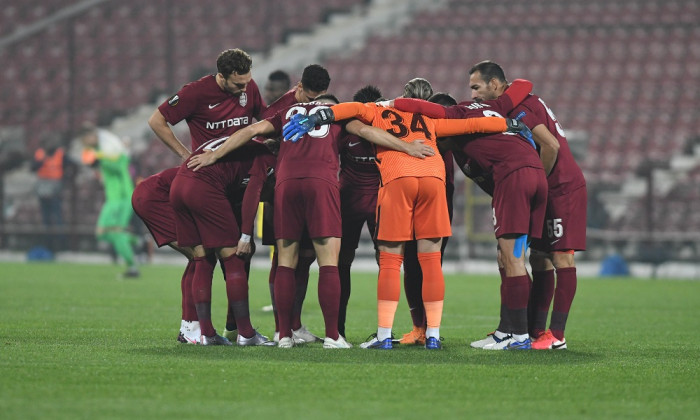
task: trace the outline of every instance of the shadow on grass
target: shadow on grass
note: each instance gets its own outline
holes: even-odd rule
[[[288,349],[279,349],[275,347],[206,347],[187,345],[172,345],[132,348],[126,352],[143,356],[171,357],[192,362],[198,359],[245,362],[276,362],[336,364],[371,364],[375,363],[401,365],[424,365],[428,364],[459,365],[482,365],[486,366],[497,365],[583,365],[597,363],[605,359],[604,354],[600,353],[567,350],[563,351],[489,351],[469,348],[465,346],[447,346],[439,351],[429,351],[417,346],[402,346],[389,351],[361,349],[357,346],[347,350],[324,350],[321,344],[317,343]]]

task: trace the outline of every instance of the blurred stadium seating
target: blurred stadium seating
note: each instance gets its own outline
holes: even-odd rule
[[[664,162],[682,153],[687,141],[697,135],[700,114],[700,3],[695,0],[594,0],[583,2],[560,0],[506,1],[447,0],[436,3],[434,9],[420,10],[407,17],[398,34],[370,34],[359,51],[327,53],[318,60],[327,67],[333,79],[331,89],[341,100],[349,100],[356,89],[368,83],[379,86],[387,97],[399,96],[404,81],[417,76],[428,78],[436,91],[448,91],[459,100],[468,99],[467,70],[479,60],[490,59],[503,65],[509,78],[529,78],[568,132],[583,133],[583,148],[578,158],[592,189],[614,187],[634,176],[649,161]],[[194,4],[182,0],[124,1],[104,1],[82,13],[46,26],[44,30],[0,49],[2,79],[0,83],[0,125],[25,127],[27,151],[33,150],[41,133],[47,130],[73,131],[83,120],[105,122],[174,91],[184,83],[212,70],[213,58],[224,48],[239,47],[251,52],[267,53],[295,32],[308,32],[332,13],[372,3],[366,0],[302,0],[222,3],[206,0]],[[653,209],[656,227],[700,231],[698,184],[700,169],[689,172],[670,192],[655,199],[663,203]],[[0,39],[23,27],[48,18],[74,2],[62,0],[21,1],[6,0],[0,13]],[[610,220],[607,228],[628,230],[645,229],[645,198],[634,198],[625,217]],[[137,164],[144,175],[177,164],[152,141]],[[31,207],[19,217],[39,219]],[[690,196],[692,204],[683,204],[682,198]]]

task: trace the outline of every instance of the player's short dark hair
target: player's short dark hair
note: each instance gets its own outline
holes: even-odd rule
[[[503,83],[507,83],[505,73],[501,66],[496,63],[489,60],[485,60],[473,66],[469,71],[469,76],[478,71],[480,73],[482,80],[488,83],[494,78]]]
[[[275,81],[284,82],[288,88],[291,84],[291,81],[290,77],[288,73],[282,70],[277,70],[272,72],[271,72],[268,77],[269,82],[270,81]]]
[[[226,80],[232,73],[235,73],[241,75],[249,73],[251,71],[252,63],[252,59],[249,54],[242,50],[237,48],[235,49],[229,49],[220,53],[217,59],[217,71],[223,75]]]
[[[326,93],[318,96],[312,101],[316,102],[326,100],[332,101],[337,104],[341,103],[340,102],[336,96],[332,94],[328,93]]]
[[[448,93],[444,92],[437,92],[432,95],[427,101],[435,103],[445,106],[452,106],[457,104],[456,99]]]
[[[368,103],[375,102],[381,98],[382,98],[382,94],[379,88],[375,86],[371,85],[366,85],[358,90],[353,97],[354,102]]]
[[[431,84],[427,79],[421,78],[414,78],[405,84],[404,89],[403,98],[416,98],[426,100],[433,94],[433,90]]]
[[[301,81],[303,88],[311,91],[318,92],[326,91],[328,88],[331,80],[328,71],[322,66],[318,64],[313,64],[306,67],[303,71]]]

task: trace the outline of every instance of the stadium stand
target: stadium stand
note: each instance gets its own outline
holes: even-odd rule
[[[564,0],[536,0],[527,2],[446,0],[407,16],[399,33],[376,32],[367,36],[359,50],[326,53],[321,60],[333,77],[332,90],[342,100],[348,100],[357,88],[370,82],[380,87],[388,98],[401,94],[401,82],[417,76],[429,78],[436,91],[448,91],[460,100],[469,99],[465,72],[475,62],[489,58],[502,64],[510,78],[524,77],[534,81],[535,91],[547,100],[568,132],[582,133],[586,144],[579,159],[590,186],[618,185],[631,178],[648,161],[666,161],[681,152],[687,140],[698,134],[696,122],[700,117],[700,5],[694,0],[636,0],[572,2]],[[233,5],[204,0],[195,7],[183,0],[126,1],[104,1],[83,13],[52,24],[40,32],[1,49],[0,118],[3,126],[23,126],[27,133],[27,149],[31,151],[43,130],[70,130],[84,120],[98,121],[128,112],[145,103],[153,104],[163,94],[211,68],[211,60],[221,49],[235,46],[267,55],[293,32],[309,32],[335,11],[346,11],[372,3],[365,0],[260,1]],[[61,0],[34,2],[7,0],[0,14],[0,39],[38,20],[49,18],[67,5]],[[154,159],[157,144],[150,141],[139,165],[144,174],[178,163]],[[643,206],[632,203],[625,219],[611,218],[610,222],[634,231],[643,222]],[[686,214],[700,231],[700,220],[691,214],[694,205],[669,205],[654,212],[675,212]],[[677,195],[690,188],[679,183]],[[697,182],[695,174],[687,182]]]
[[[0,113],[4,125],[23,125],[32,134],[28,141],[28,148],[35,146],[36,140],[44,130],[72,130],[83,120],[108,120],[110,116],[122,114],[140,104],[152,102],[158,93],[173,91],[204,69],[210,71],[213,58],[224,48],[240,47],[250,52],[268,51],[292,32],[308,30],[332,12],[348,10],[365,0],[298,1],[274,2],[269,0],[231,5],[211,0],[202,0],[193,8],[191,2],[157,0],[146,3],[133,0],[103,2],[72,18],[51,24],[45,30],[0,49],[0,58],[3,62]],[[0,17],[0,38],[49,16],[67,6],[66,1],[55,0],[36,2],[9,0],[4,3]],[[59,108],[73,113],[56,112]]]

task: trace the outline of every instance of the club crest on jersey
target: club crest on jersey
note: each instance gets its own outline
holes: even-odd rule
[[[177,94],[168,99],[168,104],[171,106],[176,106],[179,102],[179,97]]]
[[[239,98],[239,104],[244,107],[247,105],[247,94],[244,92],[242,92]]]

